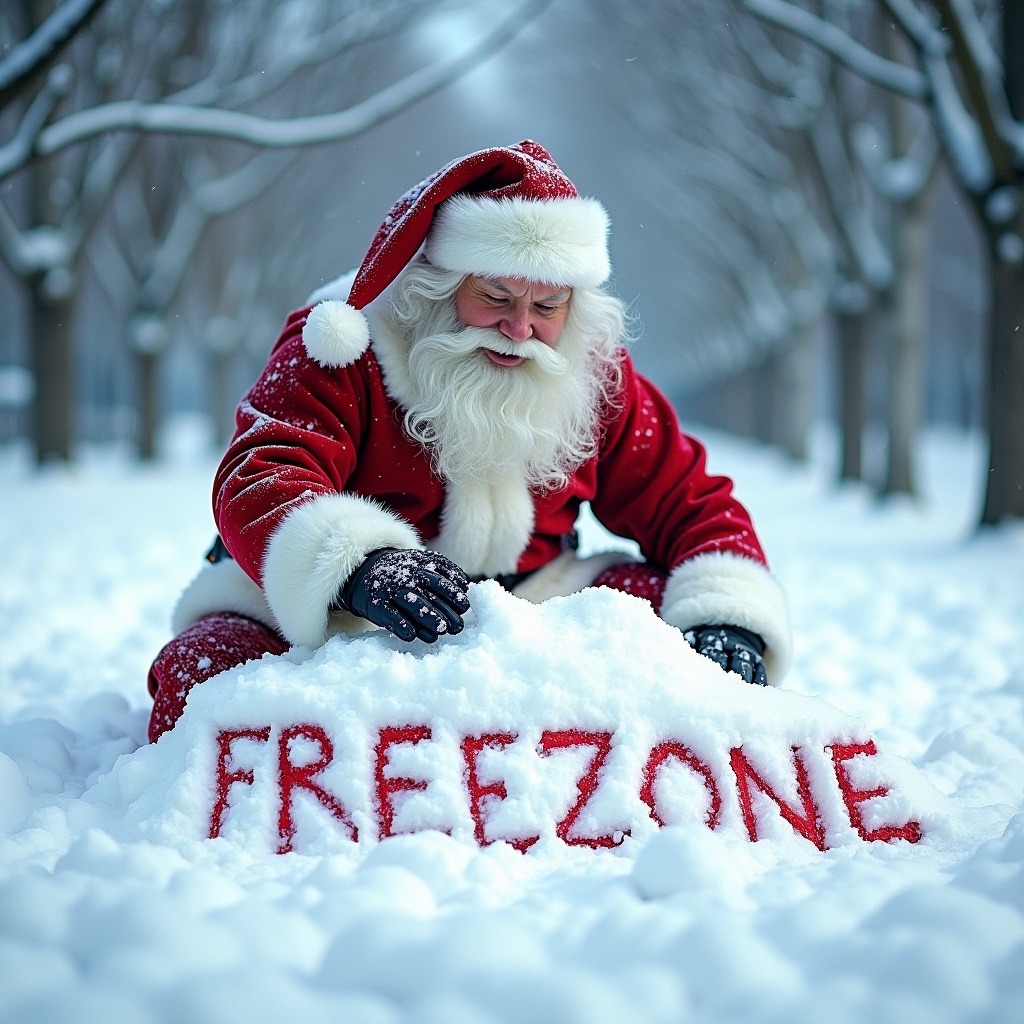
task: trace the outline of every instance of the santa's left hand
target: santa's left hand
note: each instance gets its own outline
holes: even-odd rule
[[[703,625],[685,631],[684,636],[687,641],[700,654],[719,664],[724,670],[738,674],[747,682],[759,685],[769,685],[763,659],[765,645],[760,636],[750,630],[730,625]]]
[[[434,643],[440,635],[460,633],[464,626],[462,614],[469,610],[468,578],[459,566],[439,553],[425,550],[383,548],[370,553],[345,584],[338,600],[342,607],[386,629],[403,641],[410,642],[418,638],[428,643]]]

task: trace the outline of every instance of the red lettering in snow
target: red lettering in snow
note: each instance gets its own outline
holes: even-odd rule
[[[403,777],[387,777],[384,770],[389,764],[390,747],[402,743],[416,743],[431,739],[431,729],[426,726],[405,726],[401,727],[385,727],[381,729],[375,752],[374,780],[380,840],[394,835],[393,828],[395,811],[392,798],[395,793],[402,792],[425,791],[428,785],[426,781]]]
[[[751,781],[766,796],[777,805],[782,817],[801,835],[810,841],[822,852],[826,849],[824,831],[810,788],[806,767],[798,748],[793,746],[793,759],[800,808],[787,804],[756,771],[744,754],[741,747],[733,748],[730,753],[730,761],[736,779],[738,796],[745,825],[751,841],[758,841],[757,825],[752,805],[750,786]]]
[[[486,784],[480,784],[477,766],[477,758],[485,747],[500,749],[514,742],[517,738],[515,733],[491,733],[478,736],[467,736],[462,741],[461,747],[465,764],[464,778],[469,798],[470,812],[474,822],[474,833],[477,843],[482,847],[489,845],[493,841],[486,838],[482,807],[482,801],[485,796],[495,796],[499,801],[508,798],[507,790],[503,781],[496,780]],[[524,852],[539,840],[539,836],[505,840],[517,850]]]
[[[585,731],[570,729],[559,731],[545,731],[540,739],[539,752],[545,756],[556,750],[579,746],[594,746],[595,753],[584,773],[578,781],[578,799],[569,810],[564,819],[556,825],[556,835],[568,845],[596,848],[611,848],[619,845],[625,835],[629,834],[628,830],[620,833],[618,839],[613,835],[590,837],[570,836],[571,832],[585,806],[593,795],[599,783],[599,774],[611,750],[612,733],[604,731]]]
[[[280,805],[278,827],[280,841],[277,852],[282,854],[292,851],[292,842],[296,829],[292,813],[293,793],[299,789],[307,791],[337,820],[344,825],[353,841],[358,841],[358,831],[341,802],[314,780],[333,760],[333,745],[325,730],[320,725],[306,724],[297,724],[281,730],[278,743],[278,780],[280,795]],[[307,764],[297,765],[291,761],[291,741],[299,737],[317,744],[320,749],[320,759]]]
[[[859,790],[854,787],[845,762],[859,755],[875,756],[877,751],[874,741],[870,740],[865,743],[834,744],[830,747],[837,780],[851,823],[863,840],[892,842],[897,839],[903,839],[911,843],[918,843],[923,834],[920,822],[910,821],[901,826],[884,825],[870,831],[865,825],[860,804],[871,798],[885,796],[889,791],[885,786],[869,790]]]
[[[709,806],[705,821],[709,829],[715,829],[719,820],[722,802],[719,790],[709,766],[695,755],[688,747],[677,741],[667,741],[659,744],[653,748],[643,771],[643,784],[640,794],[641,799],[650,807],[652,819],[662,828],[666,823],[657,807],[655,789],[658,773],[669,759],[674,758],[682,762],[703,780],[709,796]]]
[[[250,768],[242,768],[229,771],[228,766],[232,753],[232,746],[236,740],[248,739],[257,742],[268,742],[270,734],[270,726],[259,728],[244,728],[229,730],[221,730],[217,735],[218,754],[215,772],[216,799],[211,815],[208,835],[211,839],[219,836],[223,823],[223,818],[229,805],[229,791],[232,784],[240,782],[251,786],[254,782],[254,771]]]

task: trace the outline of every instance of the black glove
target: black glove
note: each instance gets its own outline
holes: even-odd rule
[[[700,654],[719,664],[726,671],[738,674],[748,683],[768,685],[766,670],[763,661],[765,645],[761,637],[749,630],[732,625],[703,625],[685,631],[684,636],[687,641]]]
[[[337,605],[386,629],[402,640],[410,642],[418,638],[433,644],[441,634],[458,634],[464,627],[462,616],[469,608],[468,590],[469,580],[460,567],[446,557],[435,552],[413,549],[382,548],[372,552],[355,570],[341,590]]]

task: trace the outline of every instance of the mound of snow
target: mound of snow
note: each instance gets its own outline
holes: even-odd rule
[[[535,607],[486,582],[474,587],[466,630],[435,645],[405,644],[379,632],[352,639],[337,638],[315,653],[300,649],[243,666],[195,688],[180,723],[156,744],[123,757],[87,798],[113,815],[120,838],[164,843],[217,838],[252,851],[365,854],[383,838],[433,829],[479,847],[502,841],[530,855],[555,856],[568,845],[632,855],[663,825],[699,824],[721,836],[745,841],[770,838],[821,850],[866,841],[935,841],[957,832],[952,806],[913,766],[878,746],[864,724],[819,699],[744,683],[698,655],[643,602],[611,590],[592,590]],[[656,879],[642,883],[660,892],[670,883]]]

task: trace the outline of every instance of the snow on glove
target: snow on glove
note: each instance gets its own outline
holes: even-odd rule
[[[700,654],[719,664],[724,670],[738,674],[748,683],[768,685],[767,676],[763,661],[765,643],[756,633],[740,627],[723,625],[719,626],[702,625],[686,631],[684,636],[688,643]]]
[[[469,608],[468,590],[469,580],[460,567],[446,557],[435,552],[413,549],[382,548],[372,552],[356,569],[343,587],[338,602],[341,607],[386,629],[402,640],[410,642],[418,638],[433,644],[442,633],[458,634],[464,627],[462,616]]]

